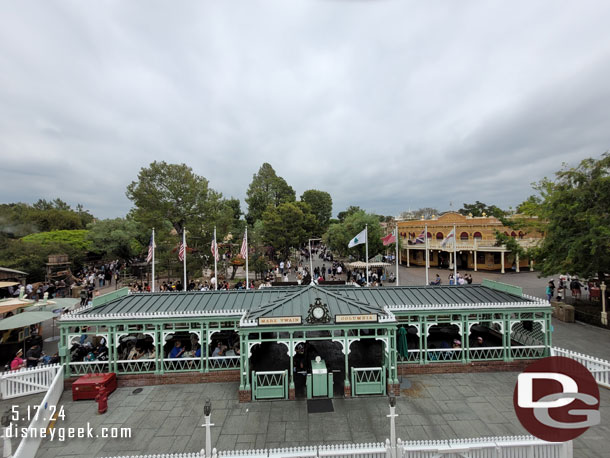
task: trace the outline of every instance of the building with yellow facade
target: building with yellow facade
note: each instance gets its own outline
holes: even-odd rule
[[[408,266],[413,265],[425,266],[425,257],[426,243],[418,243],[417,239],[424,231],[427,225],[429,259],[430,267],[453,268],[453,244],[451,240],[442,247],[442,242],[455,226],[456,230],[456,256],[458,269],[487,270],[498,270],[504,273],[508,270],[519,272],[523,268],[533,270],[533,261],[526,259],[519,259],[519,254],[514,254],[504,246],[498,246],[496,241],[495,230],[514,238],[524,248],[532,247],[542,239],[543,235],[539,232],[527,233],[506,227],[497,218],[490,216],[475,217],[471,216],[466,216],[456,212],[448,212],[439,216],[424,220],[397,221],[398,233],[402,240],[401,263]]]

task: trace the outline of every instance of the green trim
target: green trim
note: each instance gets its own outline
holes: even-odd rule
[[[94,307],[100,306],[108,303],[122,297],[129,295],[129,291],[130,291],[128,287],[124,287],[115,291],[102,295],[93,298],[92,305]]]
[[[523,291],[521,287],[516,286],[491,280],[487,279],[484,279],[481,286],[485,287],[499,291],[515,295],[521,297],[523,296]]]

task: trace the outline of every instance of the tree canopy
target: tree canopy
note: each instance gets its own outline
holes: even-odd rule
[[[487,216],[493,216],[497,218],[502,218],[506,216],[507,212],[494,205],[488,205],[477,200],[475,203],[471,204],[464,203],[462,209],[457,211],[463,215],[467,215],[471,214],[476,217],[480,217],[484,214]]]
[[[308,240],[316,226],[316,218],[311,212],[309,205],[303,202],[285,202],[276,207],[270,205],[263,214],[262,219],[262,235],[264,242],[272,246],[276,251],[278,257],[287,258],[291,248],[296,248],[300,246]]]
[[[270,205],[276,207],[283,203],[296,201],[296,195],[294,190],[282,177],[278,176],[272,166],[267,163],[263,163],[258,172],[253,175],[253,179],[248,188],[246,200],[248,207],[247,221],[251,226],[258,220],[262,219],[264,213]]]
[[[599,276],[600,282],[610,271],[610,154],[604,153],[599,160],[590,158],[584,160],[576,167],[570,169],[566,166],[555,174],[555,180],[545,178],[533,185],[540,195],[530,197],[518,208],[531,215],[536,215],[546,223],[546,235],[540,246],[533,253],[539,267],[544,275],[563,273],[577,274],[584,278]]]
[[[121,259],[127,261],[137,256],[142,254],[149,241],[150,234],[142,230],[134,220],[129,218],[116,218],[98,221],[90,225],[87,237],[91,244],[91,251],[104,256]]]
[[[314,234],[318,236],[322,236],[328,228],[332,214],[332,196],[327,192],[312,189],[304,192],[301,196],[301,200],[309,205],[313,214],[315,215],[317,222]]]
[[[368,214],[361,209],[350,214],[341,223],[331,224],[324,237],[324,242],[330,247],[333,252],[343,256],[350,254],[359,259],[364,260],[365,256],[365,245],[359,245],[350,249],[348,247],[349,241],[365,228],[368,223],[368,233],[369,257],[372,257],[382,252],[384,249],[381,239],[382,233],[380,222],[378,216],[373,214]]]

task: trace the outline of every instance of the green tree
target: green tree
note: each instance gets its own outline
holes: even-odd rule
[[[363,210],[358,206],[350,206],[345,210],[343,211],[338,213],[337,217],[338,217],[339,222],[343,222],[347,217],[357,212],[359,212]]]
[[[365,257],[366,248],[364,244],[352,248],[348,248],[349,241],[364,229],[368,223],[368,235],[369,257],[372,257],[386,250],[381,240],[382,234],[381,226],[378,216],[373,214],[369,214],[361,210],[346,217],[343,222],[336,224],[331,224],[324,237],[324,241],[330,248],[333,252],[342,256],[351,255],[364,261]]]
[[[313,213],[317,219],[317,223],[315,231],[315,235],[320,236],[325,233],[328,228],[332,214],[332,198],[330,194],[326,192],[313,189],[304,192],[301,196],[301,201],[307,203],[311,208]]]
[[[464,203],[462,209],[458,210],[458,212],[464,215],[472,214],[472,216],[478,217],[483,216],[483,212],[488,216],[493,216],[497,218],[502,218],[506,216],[507,212],[494,205],[489,206],[477,200],[474,204],[470,204]]]
[[[137,223],[133,219],[125,218],[116,218],[98,221],[89,225],[89,231],[87,238],[92,244],[91,250],[96,253],[101,254],[108,257],[117,258],[127,261],[139,255],[142,255],[148,245],[150,234],[144,233]]]
[[[276,207],[283,203],[295,201],[296,195],[294,190],[283,178],[278,176],[272,166],[268,163],[264,163],[256,174],[253,175],[253,179],[249,186],[247,193],[246,201],[248,205],[248,213],[246,219],[251,226],[258,220],[262,218],[269,205]]]
[[[315,216],[312,214],[308,205],[302,202],[285,202],[276,207],[270,205],[262,215],[263,229],[262,237],[264,242],[272,246],[275,250],[277,255],[284,258],[289,257],[290,249],[300,246],[307,241],[315,227],[316,223]]]
[[[520,210],[535,213],[546,226],[546,235],[540,246],[532,253],[543,275],[550,275],[560,273],[571,273],[587,278],[597,275],[601,282],[610,270],[610,155],[606,152],[597,160],[590,158],[584,160],[576,167],[570,169],[566,166],[555,174],[555,181],[545,178],[534,185],[534,189],[538,191],[539,196],[529,198],[519,206]]]

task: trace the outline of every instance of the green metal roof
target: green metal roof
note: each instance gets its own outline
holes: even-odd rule
[[[428,310],[438,310],[549,306],[548,301],[515,294],[495,288],[481,285],[360,288],[349,286],[310,286],[273,287],[256,290],[241,290],[200,292],[138,293],[117,297],[89,308],[62,316],[62,321],[97,319],[121,319],[143,317],[158,318],[184,316],[220,316],[240,318],[250,321],[263,317],[307,316],[310,305],[318,298],[327,305],[332,316],[377,313],[380,318],[393,319],[392,313]]]

